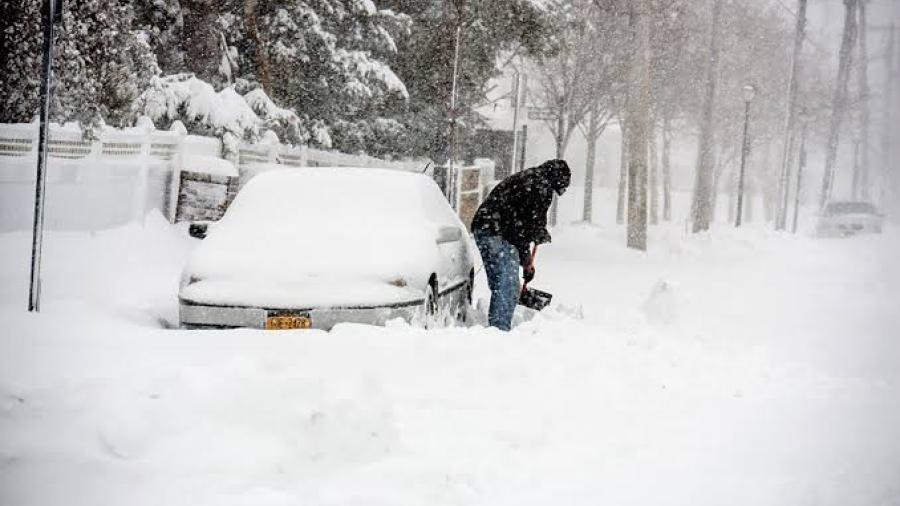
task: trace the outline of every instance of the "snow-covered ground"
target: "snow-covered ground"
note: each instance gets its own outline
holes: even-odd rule
[[[0,504],[5,506],[58,505],[577,505],[898,505],[900,494],[900,230],[890,227],[884,235],[832,241],[773,233],[758,224],[735,231],[723,225],[707,235],[685,235],[683,222],[654,228],[648,254],[625,250],[621,227],[565,225],[554,230],[554,242],[540,251],[535,286],[554,292],[558,306],[507,333],[476,327],[426,331],[400,323],[383,328],[344,324],[331,331],[183,331],[164,328],[178,317],[175,296],[181,265],[196,241],[152,215],[145,224],[95,233],[51,232],[46,238],[42,313],[26,314],[29,234],[0,234]]]

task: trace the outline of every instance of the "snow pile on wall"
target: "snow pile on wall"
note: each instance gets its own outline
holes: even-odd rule
[[[142,93],[137,102],[137,108],[152,119],[160,127],[165,127],[177,120],[183,121],[191,133],[221,137],[227,152],[236,154],[239,141],[258,142],[266,132],[273,132],[283,141],[293,144],[311,143],[324,147],[330,147],[331,141],[327,130],[321,122],[302,118],[293,111],[279,107],[260,89],[249,91],[243,96],[238,93],[234,84],[216,92],[212,85],[188,73],[152,78],[149,88]]]

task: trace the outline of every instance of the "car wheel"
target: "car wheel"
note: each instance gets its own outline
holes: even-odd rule
[[[463,324],[468,324],[471,313],[471,308],[473,300],[474,282],[474,268],[469,272],[469,277],[464,286],[462,296],[458,301],[458,305],[456,315],[457,322]]]

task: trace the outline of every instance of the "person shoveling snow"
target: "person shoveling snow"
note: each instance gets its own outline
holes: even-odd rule
[[[534,278],[535,270],[530,248],[532,243],[536,245],[550,242],[551,236],[547,229],[547,213],[552,201],[553,193],[562,195],[570,184],[571,172],[565,160],[555,159],[512,175],[500,182],[476,211],[472,224],[475,240],[482,257],[491,293],[489,312],[489,324],[502,330],[509,330],[516,305],[520,297],[518,266],[522,266],[525,287]],[[522,293],[530,294],[533,289],[525,289]]]

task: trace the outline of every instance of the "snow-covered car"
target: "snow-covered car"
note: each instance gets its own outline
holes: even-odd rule
[[[380,324],[397,317],[435,323],[439,317],[465,318],[471,303],[474,272],[469,234],[434,182],[422,174],[367,168],[303,168],[265,172],[251,179],[236,197],[227,212],[195,250],[184,268],[179,292],[180,320],[183,327],[329,328],[340,322]]]
[[[833,201],[828,203],[818,216],[815,231],[817,236],[824,237],[843,237],[863,233],[881,233],[884,217],[871,203],[856,201]]]

